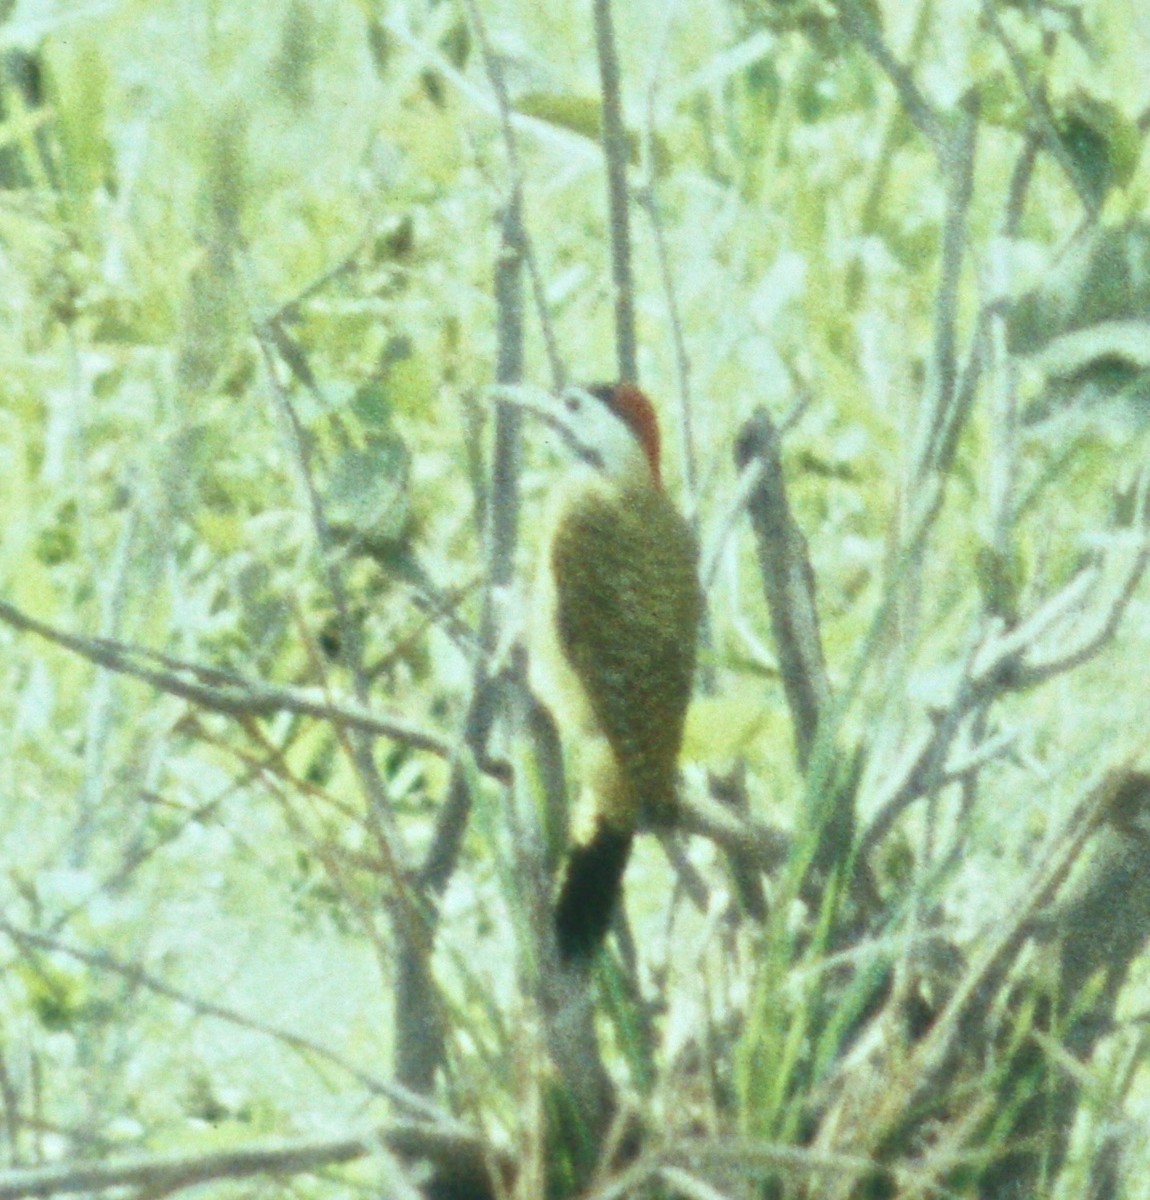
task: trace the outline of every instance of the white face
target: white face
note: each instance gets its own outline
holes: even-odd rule
[[[617,479],[633,478],[637,473],[650,474],[650,467],[645,453],[631,428],[597,397],[582,388],[567,388],[559,397],[551,397],[536,410],[550,428],[557,433],[570,452],[589,467]]]

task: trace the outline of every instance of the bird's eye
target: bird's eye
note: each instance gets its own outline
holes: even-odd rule
[[[576,394],[570,394],[565,397],[565,407],[568,412],[574,414],[580,411],[581,405],[581,400]]]

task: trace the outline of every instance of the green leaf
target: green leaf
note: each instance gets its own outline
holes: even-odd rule
[[[1079,181],[1099,205],[1113,188],[1124,186],[1133,176],[1140,154],[1141,140],[1137,127],[1114,104],[1098,99],[1080,90],[1070,97],[1055,120],[1060,140],[1075,166]]]
[[[515,107],[521,114],[539,120],[597,142],[602,139],[602,103],[597,97],[582,96],[570,93],[534,92],[525,95],[517,100]],[[632,130],[626,133],[628,161],[633,165],[638,163],[640,155],[640,138]],[[656,137],[654,150],[657,169],[663,170],[669,163],[669,151],[662,139]]]
[[[602,106],[599,98],[565,93],[534,92],[520,97],[515,104],[516,110],[522,114],[564,129],[598,142],[602,135]]]
[[[392,412],[387,390],[382,379],[377,378],[367,382],[357,389],[352,401],[352,409],[366,429],[374,431],[384,429],[390,424]]]
[[[1019,603],[1024,583],[1024,569],[1020,556],[1016,553],[997,549],[984,544],[976,551],[975,572],[984,606],[988,613],[1001,619],[1011,626],[1017,623],[1019,614]]]
[[[1065,334],[1105,322],[1144,321],[1150,309],[1150,222],[1135,220],[1119,226],[1104,226],[1075,245],[1039,286],[1019,298],[1012,306],[1007,318],[1008,347],[1013,354],[1034,355]]]
[[[402,539],[407,529],[410,517],[408,486],[410,458],[406,445],[398,435],[372,437],[363,449],[350,448],[343,451],[336,462],[326,496],[326,511],[333,533],[356,547],[371,551],[391,546]]]
[[[28,993],[31,1009],[43,1027],[50,1032],[59,1032],[71,1029],[81,1014],[83,1007],[83,990],[80,980],[59,970],[51,969],[41,962],[36,965],[21,965],[17,967]]]

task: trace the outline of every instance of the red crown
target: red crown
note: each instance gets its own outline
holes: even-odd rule
[[[657,416],[652,401],[635,385],[628,382],[589,385],[585,390],[607,405],[628,427],[638,440],[648,459],[653,480],[657,486],[661,486],[661,456],[660,435]]]

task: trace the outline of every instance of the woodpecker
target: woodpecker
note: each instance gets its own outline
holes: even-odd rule
[[[589,827],[577,833],[562,874],[554,915],[557,948],[564,963],[589,961],[607,934],[640,815],[654,825],[668,825],[674,815],[677,763],[691,690],[703,600],[697,572],[697,545],[691,529],[662,486],[658,422],[650,399],[632,383],[571,388],[538,412],[560,436],[576,463],[559,491],[539,557],[529,642],[531,687],[553,714],[565,747],[578,760],[583,806],[590,816]]]

